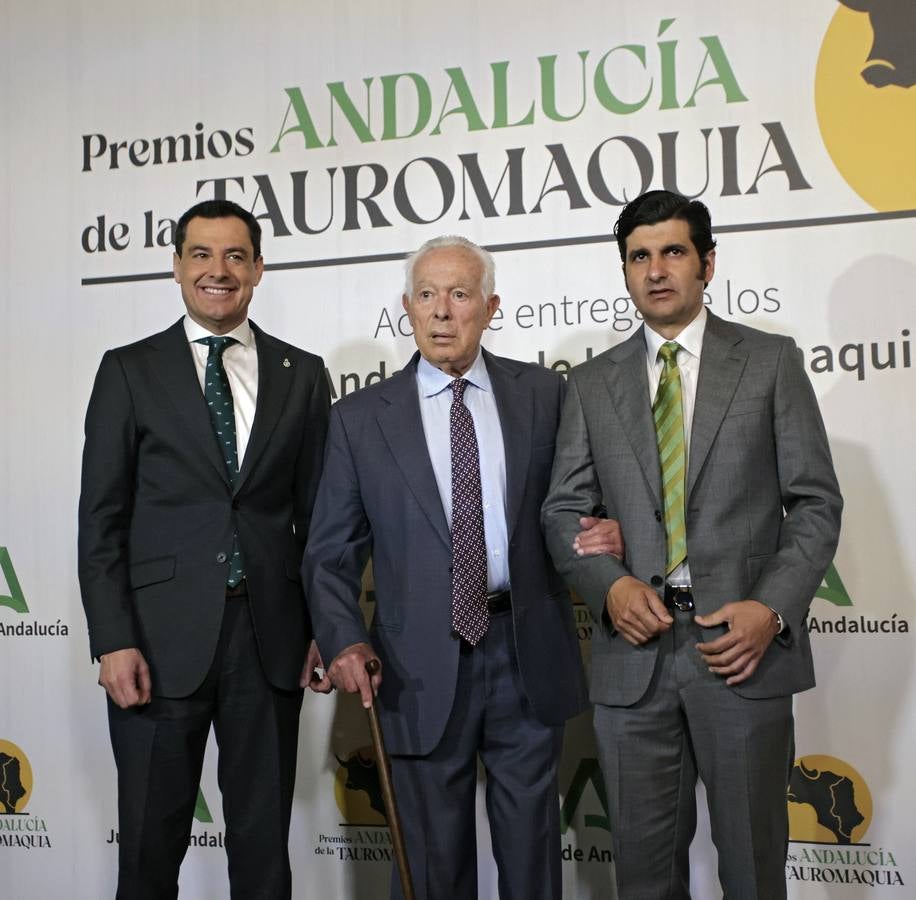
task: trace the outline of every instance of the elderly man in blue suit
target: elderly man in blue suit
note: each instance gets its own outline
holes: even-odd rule
[[[408,259],[404,303],[419,351],[403,370],[390,379],[341,400],[332,410],[327,457],[303,565],[317,642],[336,687],[361,694],[366,705],[377,689],[417,896],[426,900],[468,900],[477,896],[475,801],[478,756],[486,770],[488,816],[502,900],[557,900],[561,895],[559,816],[556,775],[564,721],[585,709],[587,700],[569,595],[548,555],[538,520],[548,485],[565,383],[545,368],[492,355],[480,347],[481,337],[501,301],[494,291],[494,265],[490,253],[461,237],[431,239]],[[377,609],[368,633],[358,606],[361,574],[371,552]],[[591,510],[584,518],[596,547],[620,551],[616,523],[595,523]],[[382,672],[370,682],[364,665],[377,656]],[[392,897],[401,897],[397,875],[392,877]]]

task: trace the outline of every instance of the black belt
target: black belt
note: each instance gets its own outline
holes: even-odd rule
[[[245,578],[244,578],[235,586],[226,585],[225,597],[229,599],[239,598],[248,596],[247,582]]]
[[[675,608],[681,612],[692,611],[695,609],[694,599],[692,594],[692,590],[690,586],[678,586],[666,584],[664,598],[665,605],[670,608]]]
[[[503,614],[511,611],[511,593],[507,590],[501,591],[491,592],[486,595],[486,600],[489,613],[492,616]]]

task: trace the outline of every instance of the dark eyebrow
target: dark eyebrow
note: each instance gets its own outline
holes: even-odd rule
[[[249,251],[243,246],[236,246],[232,247],[228,247],[223,251],[224,255],[235,254],[239,254],[247,258],[249,255]],[[187,252],[191,253],[199,251],[203,251],[212,254],[213,250],[210,246],[201,244],[196,244],[187,248]]]

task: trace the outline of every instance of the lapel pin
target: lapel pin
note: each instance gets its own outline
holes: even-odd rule
[[[285,368],[290,368],[291,364],[288,358],[284,358],[282,363]]]

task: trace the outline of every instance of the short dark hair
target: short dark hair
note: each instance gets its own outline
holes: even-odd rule
[[[679,219],[687,222],[690,230],[690,238],[702,260],[717,246],[712,236],[711,222],[709,210],[702,202],[690,199],[674,192],[662,190],[654,190],[645,193],[628,203],[622,210],[613,230],[622,261],[626,263],[626,242],[629,235],[639,226],[656,224],[673,219]]]
[[[194,205],[181,216],[176,225],[174,240],[175,252],[180,258],[186,235],[188,223],[194,218],[198,217],[212,219],[235,217],[241,219],[247,227],[253,248],[254,260],[261,258],[261,227],[256,218],[249,212],[234,202],[227,200],[207,200]]]

